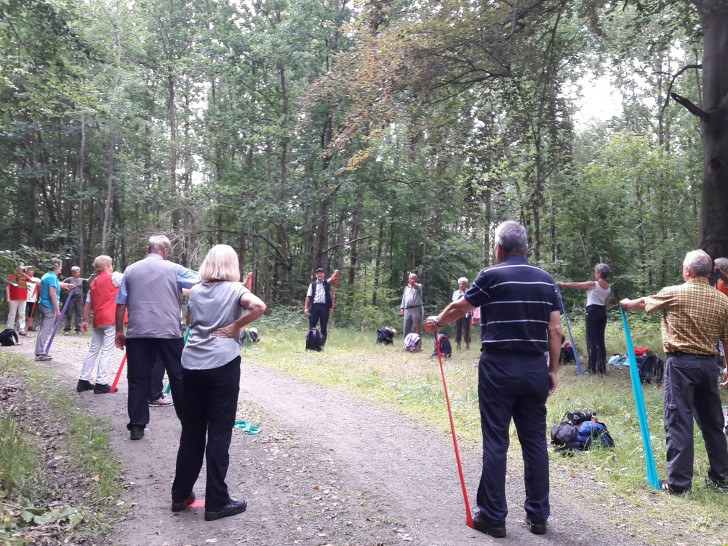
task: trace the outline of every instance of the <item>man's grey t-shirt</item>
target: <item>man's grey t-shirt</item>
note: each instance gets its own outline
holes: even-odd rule
[[[200,283],[191,289],[187,308],[190,313],[190,333],[182,354],[182,367],[191,370],[203,370],[221,367],[240,355],[239,338],[226,338],[211,336],[214,330],[228,325],[238,319],[246,311],[240,304],[241,297],[250,291],[240,283],[224,281],[211,283]]]

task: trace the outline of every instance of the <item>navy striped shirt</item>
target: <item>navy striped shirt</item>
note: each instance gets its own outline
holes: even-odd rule
[[[510,255],[503,263],[483,269],[478,275],[464,297],[474,307],[481,307],[480,329],[483,350],[489,353],[496,351],[504,351],[512,353],[543,353],[548,351],[547,328],[551,312],[561,310],[554,281],[550,274],[530,264],[523,255]]]

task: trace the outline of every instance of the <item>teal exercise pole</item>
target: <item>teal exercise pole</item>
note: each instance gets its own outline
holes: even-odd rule
[[[656,489],[660,489],[659,481],[657,475],[649,432],[643,396],[632,339],[624,311],[620,305],[620,309],[625,335],[631,379],[637,414],[640,427],[645,455],[646,475],[646,479],[650,486]]]
[[[555,284],[561,305],[568,331],[569,337],[573,351],[578,373],[581,374],[583,373],[581,368],[580,363],[577,352],[574,342],[568,318],[565,309],[563,301],[560,290],[558,284]]]
[[[183,343],[186,344],[190,329],[189,330],[189,326],[186,331],[183,339]],[[165,396],[167,394],[169,394],[171,387],[171,383],[168,383],[168,384],[164,392]]]

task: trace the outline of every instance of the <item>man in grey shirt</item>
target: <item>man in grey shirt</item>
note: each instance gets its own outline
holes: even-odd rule
[[[172,262],[167,261],[170,245],[169,239],[163,235],[155,235],[149,238],[146,258],[127,267],[116,297],[116,330],[115,341],[118,348],[127,349],[128,411],[130,420],[127,426],[132,440],[138,440],[143,437],[145,427],[149,420],[148,400],[152,370],[157,355],[162,360],[168,375],[173,398],[180,400],[183,388],[182,379],[181,356],[184,345],[182,332],[180,327],[182,289],[191,287],[200,282],[198,273]],[[123,316],[128,309],[128,332],[124,333]],[[179,405],[175,405],[177,416],[181,419]]]
[[[416,274],[410,273],[408,279],[408,285],[404,288],[399,315],[403,316],[403,336],[405,337],[410,333],[414,332],[421,335],[422,331],[422,321],[424,317],[423,296],[423,289],[422,284],[417,283],[418,278]]]

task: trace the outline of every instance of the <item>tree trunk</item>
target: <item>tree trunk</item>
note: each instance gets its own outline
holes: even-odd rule
[[[79,263],[82,268],[84,265],[84,256],[85,252],[83,226],[84,228],[83,217],[83,199],[82,195],[84,187],[84,170],[85,148],[86,133],[85,132],[85,116],[83,112],[81,114],[81,139],[79,151],[78,170],[78,179],[79,199],[78,206],[77,233],[79,253]]]

